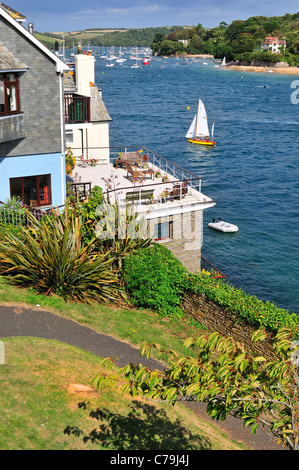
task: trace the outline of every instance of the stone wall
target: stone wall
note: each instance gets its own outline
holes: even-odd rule
[[[237,342],[242,342],[247,350],[255,354],[261,355],[271,360],[277,357],[272,345],[272,339],[270,335],[267,339],[261,342],[253,343],[251,340],[252,335],[258,328],[248,324],[244,321],[240,321],[238,317],[233,315],[230,311],[222,308],[214,302],[211,301],[204,296],[189,293],[186,297],[183,303],[183,308],[186,314],[198,321],[207,328],[208,332],[216,331],[224,337],[233,337]]]
[[[173,216],[163,218],[162,222],[169,220],[171,224],[171,230],[170,239],[160,242],[161,243],[165,243],[165,245],[181,262],[191,273],[200,272],[201,270],[201,258],[203,211],[201,210],[178,214]]]

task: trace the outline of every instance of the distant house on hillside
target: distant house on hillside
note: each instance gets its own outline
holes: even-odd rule
[[[26,205],[34,207],[63,205],[66,193],[65,162],[65,132],[63,75],[69,68],[63,61],[40,42],[23,24],[26,18],[22,15],[1,2],[0,7],[0,201],[5,201],[14,196],[20,197]]]
[[[185,39],[181,39],[177,41],[181,43],[185,46],[183,47],[187,47],[189,43],[189,40]]]
[[[281,52],[281,48],[283,48],[283,54],[286,48],[286,42],[284,36],[280,41],[277,36],[267,36],[261,45],[261,49],[262,51],[266,51],[274,53],[279,53]]]

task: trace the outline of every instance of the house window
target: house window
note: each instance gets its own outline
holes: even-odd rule
[[[66,144],[70,144],[74,143],[74,134],[73,130],[66,130],[65,132]]]
[[[32,207],[50,205],[51,203],[51,179],[50,175],[39,175],[37,176],[23,177],[10,179],[10,187],[11,197],[15,196],[20,198],[24,204]]]
[[[17,73],[0,73],[0,115],[12,114],[20,112],[19,91],[19,81]]]
[[[169,222],[165,222],[161,223],[155,224],[154,238],[154,240],[161,240],[170,238],[170,231],[171,223]]]

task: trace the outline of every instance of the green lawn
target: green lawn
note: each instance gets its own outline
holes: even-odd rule
[[[182,406],[159,405],[139,399],[132,399],[129,395],[122,397],[116,389],[105,388],[100,391],[78,393],[69,390],[69,385],[76,384],[91,385],[95,374],[100,370],[100,359],[85,351],[53,341],[31,338],[5,338],[5,364],[0,366],[1,409],[0,420],[0,450],[7,450],[160,450],[225,450],[240,449],[240,446],[221,433],[212,425],[198,419],[193,413]]]
[[[239,449],[240,445],[218,431],[216,427],[198,418],[183,406],[158,405],[139,399],[133,399],[129,396],[121,397],[118,389],[106,389],[89,394],[83,393],[70,393],[68,389],[70,384],[80,384],[91,386],[93,379],[100,369],[100,359],[90,353],[54,341],[32,338],[5,338],[4,342],[5,346],[5,364],[0,366],[1,411],[0,418],[0,450],[19,449],[77,449],[140,449],[186,450],[195,449]],[[33,306],[37,310],[42,308],[88,326],[99,332],[127,341],[138,348],[145,341],[156,342],[168,349],[174,349],[182,355],[185,351],[182,344],[185,338],[201,334],[202,330],[191,322],[185,321],[176,322],[160,318],[152,312],[126,308],[117,308],[113,305],[66,303],[58,298],[41,296],[28,289],[22,289],[11,286],[7,281],[0,277],[0,304]]]

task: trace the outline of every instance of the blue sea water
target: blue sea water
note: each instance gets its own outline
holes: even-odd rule
[[[204,211],[204,233],[202,255],[227,276],[227,281],[264,300],[268,300],[280,307],[299,314],[299,264],[298,260],[299,234],[299,175],[298,154],[299,106],[291,103],[292,84],[296,76],[267,73],[255,73],[216,68],[211,60],[208,65],[198,62],[190,62],[182,67],[180,60],[173,58],[152,60],[148,66],[143,66],[139,69],[131,69],[132,61],[113,67],[105,67],[105,61],[97,56],[96,67],[96,84],[102,89],[104,102],[113,120],[110,127],[110,146],[142,145],[198,175],[202,178],[202,192],[216,201],[216,207]],[[188,143],[184,137],[195,114],[199,97],[205,102],[210,127],[215,120],[215,138],[217,145],[213,148],[204,148]],[[225,234],[211,230],[207,225],[211,220],[219,217],[240,227],[238,234]]]

